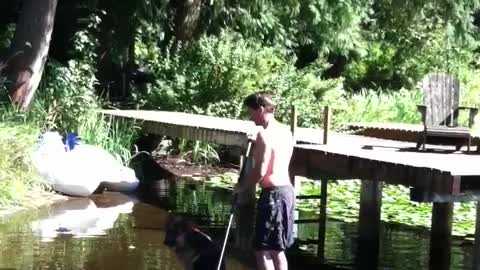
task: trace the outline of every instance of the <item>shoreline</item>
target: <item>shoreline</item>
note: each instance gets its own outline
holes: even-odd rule
[[[69,200],[70,196],[60,194],[53,191],[48,191],[30,190],[22,199],[20,205],[13,205],[0,208],[0,218],[4,218],[11,215],[15,214],[23,210],[36,209],[48,206],[58,202]]]
[[[207,165],[199,165],[190,163],[177,157],[157,157],[155,160],[159,167],[172,176],[180,178],[186,177],[205,176],[210,176],[221,175],[226,172],[233,172],[237,170],[235,168]],[[0,218],[4,218],[23,210],[36,209],[48,206],[58,202],[67,200],[73,196],[64,195],[52,190],[53,191],[49,191],[34,189],[27,191],[18,204],[13,204],[0,207]]]

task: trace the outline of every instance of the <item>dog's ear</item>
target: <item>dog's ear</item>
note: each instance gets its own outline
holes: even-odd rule
[[[181,219],[182,218],[173,213],[169,213],[166,223],[166,232],[164,242],[164,244],[170,247],[175,247],[177,244],[177,240],[178,236],[182,234]]]
[[[173,217],[171,213],[168,213],[168,214],[165,220],[165,228],[169,229],[168,228],[171,224],[173,220]]]

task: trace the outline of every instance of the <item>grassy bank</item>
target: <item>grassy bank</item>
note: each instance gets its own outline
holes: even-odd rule
[[[37,138],[40,133],[39,128],[31,124],[22,124],[5,122],[0,124],[0,159],[0,207],[15,205],[19,206],[28,203],[24,199],[28,193],[48,190],[48,185],[40,178],[36,176],[31,160],[30,156],[34,148]]]
[[[40,198],[49,193],[53,194],[51,183],[38,175],[32,162],[32,154],[38,146],[40,135],[46,130],[45,121],[40,120],[34,112],[26,114],[17,112],[10,109],[4,109],[0,111],[0,116],[3,121],[0,124],[0,208],[23,207],[33,206],[37,203],[41,204],[42,200],[32,200],[32,198]],[[83,143],[96,145],[110,152],[118,160],[124,163],[130,159],[132,142],[136,135],[137,128],[133,122],[123,121],[117,121],[111,118],[105,118],[100,114],[94,112],[82,120],[75,130],[79,135]],[[58,130],[61,134],[66,131]]]

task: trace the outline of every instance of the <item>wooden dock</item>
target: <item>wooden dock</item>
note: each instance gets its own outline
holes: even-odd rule
[[[324,131],[320,129],[297,128],[295,132],[295,138],[297,142],[292,160],[292,169],[296,175],[304,176],[314,179],[326,178],[339,179],[366,179],[410,187],[419,188],[426,191],[453,194],[459,194],[466,191],[480,188],[480,155],[465,154],[461,152],[449,152],[448,148],[437,147],[437,151],[425,152],[415,151],[415,143],[374,138],[365,136],[345,134],[330,132],[328,145],[321,144]],[[138,120],[145,132],[156,134],[235,146],[246,146],[249,138],[254,140],[258,129],[251,121],[246,121],[183,113],[158,111],[131,111],[109,110],[101,112],[108,115]]]
[[[319,129],[295,128],[296,143],[290,168],[294,175],[303,176],[322,181],[322,190],[326,196],[326,181],[332,179],[362,179],[360,201],[359,228],[359,238],[358,249],[369,252],[359,253],[357,269],[376,269],[376,264],[372,257],[378,256],[378,247],[381,209],[382,187],[383,183],[407,186],[411,188],[411,198],[433,202],[431,234],[431,258],[437,258],[430,261],[430,269],[449,269],[452,219],[453,213],[453,201],[480,200],[480,155],[471,153],[452,152],[450,147],[428,147],[432,151],[420,152],[415,150],[415,140],[407,138],[406,134],[418,132],[414,126],[403,126],[403,132],[391,137],[355,135],[330,132],[328,136],[328,144],[323,144],[323,130]],[[245,147],[249,139],[254,140],[258,129],[253,122],[174,112],[154,111],[135,111],[105,110],[101,112],[107,116],[137,120],[144,132],[226,145]],[[326,199],[323,197],[320,216],[319,250],[323,250],[323,244],[325,233]],[[475,239],[477,252],[475,256],[480,257],[480,231],[477,230]],[[480,218],[477,218],[477,228],[480,228]],[[382,130],[377,127],[369,127],[374,130]],[[477,217],[480,212],[477,207]]]

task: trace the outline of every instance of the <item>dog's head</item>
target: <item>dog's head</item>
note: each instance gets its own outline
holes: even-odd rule
[[[204,262],[212,265],[204,269],[214,269],[217,263],[217,259],[211,260],[212,256],[215,258],[220,255],[220,249],[217,248],[209,236],[201,231],[188,219],[171,214],[168,217],[166,224],[166,232],[164,242],[165,245],[171,248],[174,252],[176,257],[181,264],[185,266],[185,269],[194,269],[193,266],[197,259],[201,258],[209,262]]]
[[[170,214],[167,221],[166,228],[166,232],[164,242],[164,244],[172,248],[176,247],[180,244],[179,241],[181,240],[182,236],[192,231],[194,225],[190,221],[182,217],[172,214]]]

